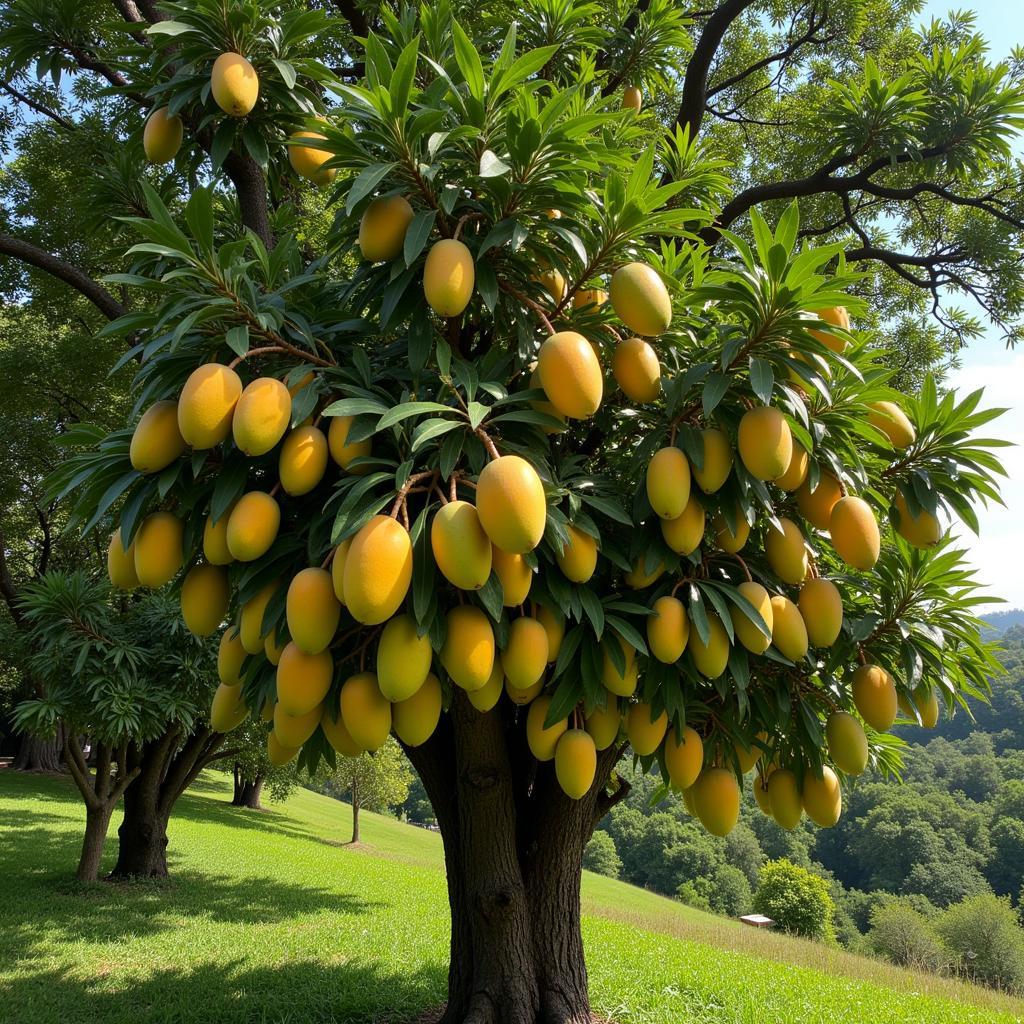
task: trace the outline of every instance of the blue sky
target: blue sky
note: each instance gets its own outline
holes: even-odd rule
[[[1007,607],[1024,607],[1024,435],[1024,349],[1008,350],[995,331],[974,344],[962,355],[962,368],[952,373],[946,383],[966,393],[983,386],[986,396],[983,405],[1005,407],[1010,411],[989,426],[990,435],[1013,441],[1018,447],[1005,450],[1002,456],[1009,474],[1002,491],[1007,508],[994,507],[980,510],[981,535],[976,539],[968,529],[960,528],[963,543],[968,547],[979,576],[991,589],[993,595],[1005,599]],[[1024,43],[1024,4],[1019,0],[980,0],[959,3],[931,0],[922,10],[921,21],[926,22],[957,7],[976,10],[978,31],[990,42],[992,58],[1006,58],[1013,46]]]

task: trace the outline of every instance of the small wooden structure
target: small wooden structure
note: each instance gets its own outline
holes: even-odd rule
[[[757,928],[769,928],[775,923],[772,919],[760,914],[751,914],[740,917],[740,921],[745,924]]]

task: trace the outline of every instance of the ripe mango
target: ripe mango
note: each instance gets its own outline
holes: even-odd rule
[[[843,496],[840,483],[832,474],[821,472],[817,486],[812,490],[809,484],[809,480],[805,480],[798,488],[796,494],[797,505],[801,515],[819,530],[829,530],[832,509]]]
[[[337,172],[335,168],[328,168],[323,165],[333,156],[327,150],[302,144],[302,140],[326,141],[326,137],[321,133],[305,130],[291,134],[287,149],[289,162],[296,173],[319,186],[327,184],[333,180]]]
[[[864,771],[868,760],[868,741],[863,728],[858,720],[847,712],[838,711],[831,713],[826,722],[826,736],[829,754],[834,764],[844,773],[850,775],[859,775]]]
[[[509,554],[523,554],[534,549],[540,543],[546,524],[546,497],[540,478],[531,464],[518,455],[506,455],[490,461],[480,473],[477,485],[477,511],[484,529],[494,545]]]
[[[329,650],[313,654],[306,653],[293,641],[284,646],[276,673],[276,684],[277,702],[283,712],[293,717],[300,717],[308,713],[321,704],[329,691],[334,673],[333,659]]]
[[[569,418],[584,419],[593,415],[600,406],[603,395],[603,378],[601,365],[591,345],[584,336],[574,331],[564,331],[550,335],[540,346],[537,363],[538,374],[545,393],[558,412]]]
[[[171,464],[184,452],[186,445],[178,425],[177,403],[173,401],[159,401],[151,405],[139,420],[131,439],[129,455],[133,468],[144,474],[159,472]]]
[[[735,775],[727,769],[719,767],[710,767],[703,770],[689,791],[695,812],[707,831],[716,836],[723,837],[729,834],[735,826],[739,815],[741,793]]]
[[[243,117],[252,111],[257,101],[259,90],[259,78],[250,62],[238,53],[226,52],[219,55],[214,63],[211,76],[211,93],[216,103],[225,113],[237,117]]]
[[[897,491],[894,502],[896,511],[896,531],[915,548],[927,548],[936,545],[942,538],[942,527],[937,517],[923,508],[915,518],[910,512],[908,504],[902,492]]]
[[[217,630],[227,612],[230,599],[230,589],[226,570],[220,567],[198,564],[187,573],[182,583],[180,598],[182,614],[186,627],[197,636],[210,636]]]
[[[442,689],[439,679],[431,673],[413,695],[394,704],[392,708],[392,722],[395,733],[402,743],[409,747],[416,747],[427,741],[433,734],[439,722],[442,709]]]
[[[642,105],[642,94],[640,89],[635,86],[629,86],[624,90],[622,102],[622,109],[631,109],[639,112]]]
[[[214,733],[226,733],[231,731],[241,724],[248,716],[249,710],[241,695],[241,688],[237,686],[227,686],[220,684],[215,692],[212,702],[210,713],[210,727]]]
[[[492,544],[492,568],[501,584],[503,593],[503,606],[514,607],[524,603],[529,593],[533,579],[533,571],[522,554],[508,554]]]
[[[281,515],[277,501],[266,492],[252,491],[242,495],[233,508],[227,523],[226,539],[228,549],[234,559],[244,562],[253,561],[261,557],[270,549],[277,537]]]
[[[730,644],[728,635],[719,618],[713,614],[708,614],[709,642],[705,644],[697,628],[692,629],[688,645],[690,654],[699,673],[707,679],[715,679],[722,675],[728,663]]]
[[[740,584],[736,589],[755,609],[761,616],[768,630],[767,635],[740,609],[734,606],[729,609],[735,636],[746,649],[755,654],[763,654],[772,641],[771,632],[773,628],[774,619],[770,595],[763,586],[755,582],[746,581]]]
[[[785,583],[796,584],[803,582],[807,575],[809,562],[805,539],[798,525],[789,518],[783,517],[779,521],[781,530],[769,523],[764,542],[764,548],[767,559],[775,574]]]
[[[472,691],[467,691],[467,696],[471,704],[481,713],[486,713],[496,706],[506,685],[499,660],[495,659],[494,666],[490,676],[484,686]]]
[[[794,440],[792,446],[792,453],[789,464],[784,474],[775,481],[776,486],[787,492],[793,492],[802,485],[807,477],[809,470],[810,460],[806,449],[798,442]]]
[[[633,589],[644,589],[654,583],[665,571],[665,564],[660,562],[651,570],[646,570],[646,555],[642,554],[634,561],[631,571],[625,574],[624,579],[625,583]]]
[[[291,415],[291,394],[283,382],[272,377],[262,377],[254,380],[245,387],[235,407],[232,422],[232,431],[236,446],[247,455],[258,456],[270,451],[283,437],[288,427]]]
[[[785,595],[776,595],[771,598],[772,618],[772,643],[781,654],[792,661],[799,661],[808,654],[809,642],[805,623],[796,604]]]
[[[843,607],[841,595],[835,585],[829,580],[818,578],[806,581],[801,588],[798,599],[798,606],[806,627],[810,645],[816,647],[831,647],[835,642],[841,630],[843,618]]]
[[[693,477],[702,491],[709,495],[718,491],[728,478],[733,466],[733,452],[727,436],[718,428],[709,428],[702,431],[703,459],[699,469],[695,464],[692,469]]]
[[[672,316],[671,300],[661,276],[650,265],[634,262],[619,268],[612,276],[609,288],[612,306],[619,319],[634,333],[645,336],[655,336],[664,333],[671,324]]]
[[[340,698],[341,717],[347,730],[355,743],[364,750],[374,752],[386,741],[392,725],[392,704],[381,694],[375,674],[368,672],[360,672],[348,678],[342,686]]]
[[[204,527],[203,540],[203,552],[205,560],[212,565],[227,565],[234,561],[227,544],[227,529],[231,514],[237,502],[231,504],[221,515],[217,522],[213,521],[212,512],[207,516]]]
[[[177,411],[180,434],[187,444],[198,450],[210,449],[225,440],[231,430],[234,409],[242,393],[242,383],[237,373],[229,367],[218,363],[206,363],[194,370],[187,380],[179,397]]]
[[[741,460],[752,475],[764,481],[774,481],[784,476],[789,468],[793,453],[793,440],[790,428],[784,416],[778,409],[767,405],[748,410],[741,419],[738,434],[738,444]]]
[[[565,632],[565,619],[561,612],[546,605],[534,604],[533,609],[533,617],[537,619],[545,629],[548,641],[548,662],[553,663],[557,658]]]
[[[681,656],[689,640],[690,629],[686,611],[681,601],[671,596],[664,596],[657,599],[653,606],[653,614],[647,617],[647,634],[649,650],[654,657],[666,664],[674,664]]]
[[[247,653],[242,645],[238,629],[230,625],[222,634],[219,644],[217,660],[217,667],[219,682],[227,686],[238,686],[241,682],[241,672]]]
[[[519,689],[510,685],[507,679],[504,682],[505,691],[513,703],[518,706],[528,706],[540,695],[544,685],[543,678],[536,682],[533,686],[527,689]]]
[[[413,553],[409,533],[396,519],[377,514],[355,534],[345,560],[343,584],[345,605],[355,620],[366,625],[373,625],[384,622],[395,614],[405,600],[412,578]]]
[[[534,757],[541,762],[553,760],[555,756],[556,746],[560,738],[568,730],[568,719],[564,718],[545,728],[544,723],[551,704],[551,698],[547,696],[538,696],[529,706],[526,723],[526,734],[528,746]]]
[[[288,642],[283,633],[279,635],[279,631],[275,629],[271,630],[264,639],[264,653],[268,661],[274,666],[278,666],[285,647]]]
[[[143,134],[143,147],[147,160],[154,164],[163,164],[173,160],[180,148],[183,140],[183,123],[178,115],[170,115],[167,106],[155,109],[146,122]]]
[[[516,690],[528,690],[542,678],[548,659],[547,633],[541,623],[532,617],[522,616],[512,621],[509,628],[507,645],[501,655],[502,669],[508,685]]]
[[[659,519],[661,530],[666,543],[674,552],[683,555],[689,555],[699,547],[704,535],[706,516],[704,508],[692,490],[690,496],[681,516],[671,520]]]
[[[738,741],[734,747],[741,774],[746,775],[765,754],[768,749],[769,740],[766,732],[757,733],[748,750]]]
[[[575,309],[585,309],[589,308],[593,311],[595,311],[604,305],[608,300],[608,294],[604,290],[597,288],[592,288],[588,289],[580,289],[574,293],[571,306]]]
[[[352,541],[351,537],[339,543],[335,548],[331,563],[332,582],[335,594],[341,604],[345,606],[344,591],[344,576],[345,566]]]
[[[630,400],[639,404],[651,403],[657,400],[662,391],[660,362],[654,349],[646,340],[636,337],[629,337],[616,346],[612,360],[612,369],[615,380],[622,391]]]
[[[530,407],[535,410],[560,421],[561,426],[545,426],[541,428],[545,434],[552,435],[564,432],[567,428],[567,419],[551,401],[530,401]],[[538,370],[535,363],[529,381],[529,389],[534,390],[539,389],[543,390]]]
[[[842,810],[842,794],[839,780],[835,772],[829,766],[822,766],[822,777],[817,776],[809,769],[804,776],[802,797],[803,809],[811,820],[820,827],[826,828],[833,827],[839,820]]]
[[[635,692],[638,680],[638,671],[635,649],[615,633],[602,641],[602,684],[609,692],[618,696],[629,697]],[[611,644],[618,644],[624,655],[626,668],[621,673],[609,655],[607,647]]]
[[[935,690],[922,683],[915,688],[912,693],[913,703],[916,707],[917,714],[909,700],[901,694],[898,697],[898,703],[900,708],[907,716],[915,721],[920,717],[920,725],[924,728],[933,729],[937,724],[940,713],[939,699]]]
[[[853,699],[858,711],[867,723],[876,731],[884,732],[891,728],[896,718],[898,704],[895,682],[890,673],[879,665],[865,664],[857,668],[852,677],[851,688]]]
[[[596,539],[569,523],[566,528],[569,538],[562,552],[556,555],[556,561],[562,573],[571,581],[577,583],[585,583],[592,577],[596,569],[598,552]]]
[[[160,511],[151,514],[144,519],[133,540],[135,573],[140,585],[155,588],[161,587],[172,579],[183,565],[183,523],[170,512]]]
[[[364,475],[368,470],[363,466],[351,467],[354,459],[371,455],[372,444],[369,438],[360,441],[349,443],[348,436],[353,420],[352,416],[338,416],[332,418],[328,430],[328,444],[331,457],[342,469],[355,475]]]
[[[239,620],[239,636],[242,647],[248,654],[257,654],[264,650],[264,639],[271,627],[270,623],[264,629],[264,619],[267,607],[277,588],[277,581],[265,585],[252,597],[241,606]]]
[[[846,308],[842,306],[836,306],[815,311],[812,315],[827,323],[848,331],[850,327],[850,319]],[[827,331],[818,329],[810,329],[809,334],[826,347],[837,353],[842,353],[847,347],[847,341]]]
[[[408,228],[414,216],[413,208],[402,195],[377,197],[367,206],[360,220],[358,242],[363,259],[372,262],[391,261],[402,252]]]
[[[602,751],[611,746],[617,739],[622,723],[622,718],[617,699],[613,694],[607,693],[605,707],[597,707],[585,717],[585,730],[593,739],[597,750]]]
[[[341,710],[339,693],[339,699],[335,708],[335,717],[332,718],[330,711],[325,710],[320,721],[320,727],[332,748],[338,753],[346,757],[357,757],[363,752],[361,747],[354,740],[345,725]]]
[[[485,613],[478,607],[471,605],[462,605],[451,609],[447,616],[447,634],[440,653],[441,662],[452,681],[464,690],[472,691],[483,687],[490,679],[495,664],[495,641],[492,627]]]
[[[382,693],[388,700],[396,703],[407,700],[415,694],[425,682],[430,672],[432,651],[428,634],[418,635],[415,621],[410,615],[402,614],[390,619],[384,627],[378,644],[376,664],[378,685]]]
[[[759,771],[754,778],[753,786],[753,790],[756,802],[759,808],[765,816],[771,817],[772,815],[767,785],[769,779]]]
[[[548,294],[555,305],[559,305],[565,296],[566,282],[564,277],[558,269],[553,267],[545,260],[539,258],[538,263],[539,271],[531,276],[531,280],[540,285]]]
[[[878,525],[870,506],[860,497],[847,496],[840,499],[833,508],[830,520],[829,529],[833,546],[844,562],[857,569],[870,570],[876,563],[880,554],[880,535]]]
[[[309,493],[319,484],[325,474],[328,458],[328,441],[320,429],[311,425],[303,425],[292,430],[286,437],[279,456],[278,472],[283,490],[291,496],[299,496]]]
[[[134,542],[125,550],[122,542],[120,528],[111,535],[107,553],[107,567],[108,575],[112,584],[119,589],[127,591],[133,590],[140,585],[136,573],[134,556],[135,552]]]
[[[652,755],[663,742],[668,726],[668,716],[664,710],[655,718],[651,705],[645,703],[638,703],[631,706],[626,718],[626,733],[634,753],[640,756]]]
[[[799,824],[803,809],[801,793],[795,774],[790,769],[779,769],[772,772],[767,781],[767,790],[772,816],[781,827],[787,830],[792,830]]]
[[[669,729],[665,738],[663,752],[665,764],[671,785],[678,790],[683,791],[687,790],[696,782],[703,766],[703,743],[699,734],[691,726],[683,726],[681,740],[677,740],[675,730]]]
[[[662,520],[676,520],[682,515],[690,499],[691,480],[689,463],[681,450],[674,446],[662,448],[654,454],[648,466],[646,474],[646,492],[652,508]]]
[[[297,756],[301,747],[285,747],[272,729],[267,735],[267,758],[274,767],[282,767],[287,764]]]
[[[324,715],[324,706],[321,704],[302,716],[291,716],[286,713],[278,702],[274,707],[273,724],[273,729],[278,741],[283,747],[292,748],[300,748],[316,731],[319,726]]]
[[[881,401],[868,404],[868,422],[886,435],[894,448],[902,449],[912,445],[916,438],[916,431],[913,425],[902,409],[896,403],[889,401]]]
[[[475,267],[471,252],[462,242],[446,238],[435,243],[428,254],[424,268],[423,286],[427,302],[438,315],[447,318],[461,315],[471,300],[475,283]]]
[[[580,799],[587,794],[593,784],[596,772],[597,759],[594,741],[586,731],[579,729],[570,729],[565,732],[558,741],[555,752],[555,770],[557,780],[563,791],[572,799]]]
[[[721,512],[716,515],[712,524],[715,534],[716,543],[725,552],[734,554],[742,550],[748,540],[751,528],[742,511],[737,507],[735,514],[735,533],[730,527],[725,517]]]
[[[331,574],[323,568],[312,567],[299,571],[289,584],[286,600],[286,615],[289,633],[294,644],[302,651],[308,654],[316,654],[326,649],[334,637],[340,618],[341,606],[334,592]]]
[[[457,500],[442,506],[433,518],[430,537],[433,554],[439,570],[456,588],[469,591],[480,589],[488,581],[492,566],[492,545],[480,522],[476,507],[467,501]]]

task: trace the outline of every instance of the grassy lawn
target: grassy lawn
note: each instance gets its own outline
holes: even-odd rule
[[[209,772],[183,801],[169,832],[172,882],[156,885],[79,887],[72,880],[84,811],[67,782],[0,770],[0,1022],[7,1024],[243,1024],[406,1021],[444,999],[448,924],[441,844],[438,835],[366,813],[359,849],[347,848],[349,807],[305,791],[265,814],[228,806],[228,778]],[[609,879],[587,875],[584,882],[585,937],[595,1011],[624,1024],[931,1024],[1021,1021],[1024,1002],[986,990],[895,968],[813,944],[749,929]]]

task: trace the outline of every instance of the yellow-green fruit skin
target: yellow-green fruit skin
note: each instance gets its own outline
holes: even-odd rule
[[[546,522],[547,508],[543,485],[534,467],[520,456],[506,455],[490,461],[480,473],[477,486],[477,511],[484,529],[494,545],[509,554],[523,554],[534,549],[542,538]]]
[[[608,748],[616,741],[622,724],[622,720],[617,698],[610,693],[606,695],[606,705],[602,708],[595,708],[585,719],[585,730],[593,739],[597,750],[602,751]]]
[[[226,439],[231,430],[234,411],[242,392],[242,383],[236,372],[227,366],[217,363],[207,363],[194,370],[187,380],[179,397],[177,410],[180,434],[187,444],[198,450],[210,449]]]
[[[276,674],[277,700],[283,712],[293,717],[299,717],[308,713],[321,704],[329,691],[334,671],[333,661],[329,650],[310,655],[302,650],[292,641],[286,645],[281,655]]]
[[[540,762],[554,760],[557,743],[568,728],[568,720],[564,718],[545,728],[544,723],[551,704],[551,697],[539,696],[529,706],[526,724],[526,734],[528,746],[534,757]]]
[[[481,688],[488,682],[494,667],[495,659],[495,641],[492,627],[485,613],[479,608],[468,604],[451,609],[447,616],[447,633],[440,655],[442,664],[452,681],[464,690],[471,691]]]
[[[752,475],[764,481],[774,481],[784,476],[792,459],[793,447],[792,433],[782,413],[773,407],[763,406],[748,411],[741,419],[738,434],[738,447],[743,464]]]
[[[331,457],[342,469],[355,475],[364,475],[368,468],[361,466],[352,467],[353,460],[370,455],[372,446],[370,439],[348,443],[348,436],[353,420],[351,416],[332,417],[328,432],[328,444]]]
[[[423,281],[425,297],[432,309],[440,316],[448,318],[461,315],[470,302],[475,284],[475,269],[472,254],[462,242],[452,239],[442,239],[432,246],[425,262]]]
[[[741,794],[735,775],[725,768],[714,767],[703,770],[691,789],[693,805],[697,815],[707,831],[716,836],[723,837],[729,834],[737,823],[740,808]]]
[[[868,762],[868,743],[866,735],[859,721],[851,714],[839,711],[831,714],[826,723],[826,736],[829,755],[834,764],[845,774],[857,776],[863,772]]]
[[[642,338],[632,337],[624,340],[616,346],[612,360],[612,371],[617,384],[628,399],[639,404],[655,402],[662,392],[660,363],[654,348]]]
[[[439,722],[442,709],[442,690],[440,682],[434,674],[429,674],[424,682],[413,695],[392,705],[392,725],[397,736],[407,747],[418,747],[428,740],[435,730]]]
[[[665,764],[672,786],[681,791],[689,789],[697,780],[703,765],[703,742],[698,733],[691,726],[683,726],[681,740],[677,740],[674,729],[669,729],[665,738],[663,751]]]
[[[377,514],[354,537],[345,561],[344,576],[344,603],[355,620],[365,625],[376,625],[392,617],[404,602],[412,577],[413,554],[409,534],[398,521],[387,516]]]
[[[543,679],[538,680],[536,684],[528,689],[522,690],[510,685],[507,679],[504,682],[505,691],[513,703],[521,707],[529,706],[540,694],[543,688],[544,683]]]
[[[766,733],[762,732],[755,737],[748,750],[740,743],[735,743],[734,748],[742,775],[746,775],[763,755],[767,746],[768,738]]]
[[[264,631],[263,621],[267,607],[277,588],[276,583],[269,583],[263,587],[251,598],[241,606],[239,620],[239,636],[243,649],[250,654],[257,654],[264,649],[264,639],[269,629]]]
[[[382,693],[388,700],[396,703],[407,700],[415,694],[425,682],[430,672],[432,652],[428,635],[418,636],[415,621],[411,616],[404,614],[396,616],[387,622],[383,629],[378,646],[376,663],[378,684]]]
[[[664,710],[652,720],[652,707],[645,703],[638,703],[631,706],[626,719],[626,733],[634,753],[640,756],[646,756],[655,752],[664,740],[668,725],[668,716]]]
[[[273,728],[278,740],[282,746],[290,748],[297,748],[302,746],[316,731],[324,717],[324,706],[320,705],[304,715],[300,716],[289,716],[278,702],[274,707],[273,722]]]
[[[316,654],[326,649],[335,635],[340,618],[341,606],[335,595],[331,575],[326,569],[311,567],[299,572],[292,580],[288,589],[286,601],[286,615],[289,633],[296,646],[305,653]]]
[[[414,215],[413,209],[404,196],[377,197],[367,206],[360,221],[358,242],[363,259],[372,262],[391,261],[402,252],[407,231]]]
[[[529,594],[534,574],[526,559],[520,554],[508,554],[492,544],[492,553],[491,560],[492,568],[502,586],[503,598],[503,607],[513,607],[522,604]]]
[[[852,695],[857,709],[866,722],[876,731],[884,732],[891,728],[896,718],[898,704],[895,683],[890,673],[879,665],[861,665],[854,673],[851,684]]]
[[[183,565],[183,523],[170,512],[161,511],[150,514],[142,522],[133,541],[135,573],[140,585],[157,589],[170,581]]]
[[[635,692],[638,680],[638,669],[636,661],[636,652],[633,647],[625,643],[617,636],[612,636],[607,639],[603,645],[602,684],[611,693],[621,697],[629,697]],[[607,645],[612,643],[619,643],[625,660],[624,672],[620,672],[608,652]]]
[[[715,679],[722,675],[728,663],[730,648],[729,637],[719,618],[714,615],[708,615],[709,639],[706,645],[696,627],[692,629],[688,645],[690,654],[699,673],[707,679]]]
[[[490,676],[484,686],[466,693],[467,698],[475,709],[482,713],[488,712],[497,705],[505,686],[505,682],[501,669],[500,662],[496,660]]]
[[[755,654],[763,654],[773,640],[771,635],[774,619],[770,595],[763,586],[755,582],[748,581],[738,585],[737,590],[754,608],[760,615],[769,631],[767,635],[758,628],[742,610],[734,606],[729,608],[735,636],[746,649]]]
[[[896,519],[896,531],[915,548],[928,548],[936,545],[942,539],[942,527],[937,517],[923,508],[916,517],[911,515],[907,501],[901,492],[897,492],[895,497]]]
[[[705,531],[706,515],[704,508],[697,497],[692,492],[681,516],[668,520],[659,518],[660,529],[666,543],[676,554],[689,555],[699,547]]]
[[[131,591],[140,585],[135,566],[135,551],[133,542],[126,551],[123,546],[120,528],[111,535],[107,553],[107,566],[108,576],[111,582],[116,588],[126,591]]]
[[[842,627],[843,615],[842,599],[838,589],[830,580],[819,578],[806,581],[801,588],[798,599],[798,606],[806,627],[809,641],[812,647],[831,647],[838,637]]]
[[[364,750],[374,752],[385,743],[392,726],[392,705],[380,692],[375,674],[368,672],[362,672],[349,677],[342,686],[340,698],[341,713],[345,726],[354,742]]]
[[[829,526],[833,546],[843,561],[852,567],[865,571],[874,567],[880,555],[880,535],[878,525],[870,506],[860,497],[847,496],[840,499],[832,509]]]
[[[184,452],[186,445],[178,425],[177,401],[159,401],[151,405],[139,420],[131,439],[129,455],[133,468],[144,474],[159,472],[171,464]]]
[[[804,483],[809,471],[809,456],[806,449],[795,440],[792,445],[792,454],[789,465],[783,475],[773,482],[783,491],[790,492],[794,491]]]
[[[702,465],[698,468],[695,464],[692,470],[693,477],[702,491],[709,495],[717,492],[727,480],[733,465],[733,452],[727,436],[718,428],[707,428],[702,433],[703,455]]]
[[[183,138],[183,124],[179,116],[169,114],[168,108],[164,106],[155,110],[146,121],[143,134],[143,147],[147,160],[154,164],[163,164],[173,160],[180,148]]]
[[[332,154],[325,150],[315,147],[301,144],[302,140],[326,141],[326,137],[320,133],[309,131],[298,131],[290,137],[287,149],[289,162],[296,173],[318,185],[328,184],[336,176],[336,169],[323,167],[325,163],[331,158]]]
[[[916,440],[916,432],[914,426],[900,407],[891,401],[880,401],[868,404],[868,422],[884,433],[888,438],[894,448],[902,449],[910,446]]]
[[[560,422],[561,426],[546,426],[542,427],[545,434],[551,435],[564,432],[567,428],[567,419],[551,401],[530,401],[531,409],[552,417]],[[529,380],[529,390],[543,390],[538,370],[534,367]]]
[[[912,696],[920,718],[920,724],[923,728],[932,729],[937,725],[940,714],[940,707],[937,692],[923,684],[913,690]]]
[[[332,718],[331,713],[325,710],[320,721],[320,727],[332,748],[341,755],[347,757],[357,757],[364,751],[354,740],[345,725],[341,710],[339,693],[339,701],[334,710],[337,714]]]
[[[470,502],[457,500],[442,506],[435,515],[431,527],[430,541],[435,561],[442,574],[457,588],[468,591],[479,590],[488,580],[492,566],[492,546],[489,538],[482,526],[476,509]]]
[[[749,537],[751,527],[738,508],[735,513],[735,533],[730,527],[724,515],[718,513],[713,521],[716,542],[723,551],[734,554],[743,549]]]
[[[831,514],[836,504],[842,497],[842,491],[836,478],[830,474],[822,472],[815,488],[811,489],[809,479],[804,481],[796,491],[797,505],[801,515],[819,530],[829,530]]]
[[[309,493],[319,484],[325,474],[328,458],[328,446],[326,437],[320,429],[309,424],[293,429],[286,437],[279,456],[278,472],[283,490],[291,496],[299,496]]]
[[[771,809],[767,786],[767,780],[759,771],[754,780],[753,785],[753,790],[756,802],[764,815],[771,817]]]
[[[210,727],[214,733],[226,733],[231,731],[242,723],[248,716],[249,710],[241,696],[241,688],[237,686],[227,686],[220,684],[215,692],[212,702],[210,713]]]
[[[846,308],[842,306],[836,306],[814,311],[813,316],[826,323],[846,330],[850,329],[850,319]],[[835,352],[842,353],[847,346],[847,342],[843,339],[825,331],[811,328],[808,332],[823,345]]]
[[[248,653],[242,645],[238,631],[234,626],[229,626],[222,635],[219,643],[217,661],[217,668],[219,681],[226,686],[238,686],[241,681],[241,668]]]
[[[619,268],[612,276],[609,288],[611,302],[616,314],[629,329],[637,334],[650,337],[662,334],[670,326],[672,318],[671,300],[662,278],[653,268],[645,264],[634,262]]]
[[[565,732],[558,741],[555,752],[555,769],[557,781],[565,793],[572,799],[578,800],[587,794],[593,784],[597,765],[596,749],[593,739],[586,731],[579,729],[570,729]]]
[[[769,563],[776,575],[785,583],[796,584],[803,582],[808,572],[808,555],[805,539],[798,525],[790,519],[784,517],[779,520],[781,530],[770,524],[765,536],[764,549]]]
[[[812,770],[808,770],[804,776],[802,796],[803,808],[811,820],[821,828],[832,828],[838,821],[842,812],[842,794],[839,780],[835,772],[829,766],[823,766],[821,779]]]
[[[261,557],[270,549],[276,539],[280,525],[280,509],[276,500],[266,492],[252,491],[243,495],[235,505],[228,520],[226,537],[228,549],[234,559],[243,562],[253,561]]]
[[[643,589],[653,584],[665,571],[665,564],[660,562],[652,569],[648,571],[645,567],[646,563],[646,555],[640,555],[633,564],[631,571],[624,576],[625,583],[633,589]]]
[[[288,427],[291,414],[291,395],[284,383],[274,378],[264,377],[255,379],[245,387],[235,407],[232,422],[232,431],[236,446],[247,455],[258,456],[270,451],[283,437]]]
[[[803,809],[800,789],[795,774],[788,769],[780,769],[771,773],[767,783],[767,790],[772,816],[781,827],[787,830],[793,830],[799,823]]]
[[[341,542],[336,546],[331,563],[331,574],[335,595],[344,607],[345,602],[344,591],[344,576],[345,566],[352,543],[351,537]]]
[[[622,102],[622,109],[631,109],[637,111],[641,110],[642,102],[642,94],[639,88],[633,86],[629,86],[624,90]]]
[[[259,81],[258,76],[250,62],[238,53],[226,52],[219,55],[213,66],[211,77],[211,93],[218,106],[227,114],[241,118],[251,112],[257,102],[259,91]]]
[[[664,596],[657,599],[653,606],[653,614],[647,617],[647,634],[649,650],[656,659],[666,664],[674,664],[681,656],[689,640],[690,630],[688,618],[682,602],[673,596]]]
[[[548,659],[548,647],[547,634],[542,624],[532,617],[523,616],[513,620],[509,628],[507,646],[501,654],[501,662],[504,675],[509,686],[518,690],[528,690],[542,678]]]
[[[604,305],[608,300],[608,296],[605,291],[599,288],[591,288],[587,289],[581,289],[575,292],[572,299],[572,305],[574,309],[586,309],[589,307],[596,309]]]
[[[301,747],[287,747],[283,745],[274,731],[270,731],[267,735],[267,756],[271,764],[276,767],[283,767],[296,757]]]
[[[212,512],[207,516],[204,527],[203,540],[203,554],[206,561],[213,565],[227,565],[234,561],[227,544],[227,529],[234,503],[222,512],[220,518],[214,523]]]
[[[569,539],[562,552],[556,555],[556,561],[562,573],[572,582],[585,583],[593,576],[596,568],[598,553],[596,540],[570,523],[567,527]]]
[[[686,457],[680,449],[673,446],[660,449],[652,458],[648,466],[646,476],[646,492],[652,508],[661,519],[673,521],[682,515],[689,501],[691,484],[690,468]]]
[[[264,639],[264,653],[268,661],[274,666],[278,666],[285,647],[288,641],[279,637],[277,630],[272,629]]]
[[[189,571],[182,582],[181,593],[181,606],[183,619],[188,629],[197,636],[210,636],[217,630],[227,612],[230,599],[230,588],[226,570],[220,567],[200,564]]]
[[[565,632],[565,619],[560,612],[555,611],[545,605],[535,604],[533,615],[543,626],[547,635],[548,643],[548,662],[553,663],[557,658]]]
[[[772,643],[781,654],[792,661],[799,661],[808,654],[809,642],[806,626],[797,605],[785,595],[776,595],[771,598],[772,618]]]
[[[575,419],[584,419],[593,415],[599,409],[603,395],[603,378],[601,365],[590,342],[582,335],[572,330],[551,334],[539,348],[537,367],[541,384],[549,400],[562,415]]]

